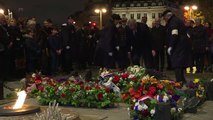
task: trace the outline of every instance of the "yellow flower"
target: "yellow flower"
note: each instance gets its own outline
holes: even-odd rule
[[[195,82],[195,84],[199,82],[199,79],[196,78],[193,82],[194,84]]]
[[[190,72],[190,67],[187,67],[186,69],[186,73],[189,74]]]
[[[192,73],[195,74],[197,70],[198,69],[194,66],[192,69],[193,69]]]

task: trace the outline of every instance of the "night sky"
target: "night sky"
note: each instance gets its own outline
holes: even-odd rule
[[[24,9],[22,14],[26,16],[34,16],[39,20],[37,21],[42,21],[47,18],[51,18],[53,21],[53,22],[58,24],[66,21],[67,16],[77,11],[82,10],[87,2],[87,0],[5,0],[4,2],[8,8],[9,6],[14,12],[15,10],[17,15],[18,13],[18,8],[22,8]]]

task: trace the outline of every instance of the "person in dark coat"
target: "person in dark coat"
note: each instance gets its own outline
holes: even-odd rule
[[[199,18],[195,20],[195,24],[196,24],[194,28],[193,27],[192,35],[191,40],[192,38],[192,45],[194,60],[195,65],[197,69],[198,74],[199,72],[202,73],[204,69],[204,57],[205,53],[208,48],[208,35],[207,30],[201,23],[201,18],[200,20]]]
[[[11,51],[11,55],[12,61],[11,59],[10,69],[11,73],[17,77],[23,77],[25,74],[25,65],[24,65],[25,63],[24,56],[25,58],[24,53],[24,40],[21,32],[19,28],[16,23],[16,20],[15,19],[11,19],[9,22],[9,24],[8,31],[10,35],[10,39],[13,43],[13,45]]]
[[[59,68],[59,63],[62,51],[62,40],[57,27],[53,27],[52,29],[52,33],[51,34],[48,38],[48,51],[50,58],[50,68],[51,72],[50,73],[51,75],[55,75],[58,72]]]
[[[141,51],[142,51],[141,49],[141,45],[140,30],[141,30],[138,26],[138,24],[137,24],[135,19],[129,19],[127,25],[128,25],[127,34],[128,38],[130,42],[130,49],[127,51],[130,52],[131,56],[130,62],[132,63],[130,64],[136,65],[140,65]]]
[[[8,56],[7,52],[8,48],[9,48],[13,45],[12,44],[9,40],[9,34],[6,27],[7,25],[7,23],[4,15],[2,14],[0,14],[0,100],[2,100],[4,98],[3,83],[8,76],[7,65],[8,65],[7,60],[8,62]]]
[[[210,72],[213,72],[213,33],[212,24],[210,22],[206,22],[205,24],[206,30],[207,28],[208,38],[208,46],[209,48],[207,52],[207,57],[208,65],[206,70]]]
[[[178,82],[182,82],[182,84],[186,83],[186,81],[184,75],[184,69],[187,67],[191,66],[191,62],[192,61],[188,60],[188,55],[190,55],[190,48],[188,47],[190,43],[189,42],[189,38],[187,37],[187,33],[186,28],[183,22],[173,14],[170,10],[165,10],[162,15],[166,23],[167,34],[169,39],[169,47],[167,51],[170,56],[171,60],[172,66],[175,70],[175,75],[177,83]]]
[[[72,65],[73,60],[76,59],[77,55],[76,56],[77,51],[77,47],[76,34],[76,30],[74,24],[73,26],[74,22],[74,16],[69,16],[67,21],[67,25],[62,29],[61,33],[63,42],[62,61],[63,61],[62,66],[63,70],[67,73],[69,73],[73,70]]]
[[[82,28],[79,29],[76,34],[78,43],[77,42],[78,50],[78,55],[77,57],[78,61],[77,61],[79,69],[85,69],[87,68],[88,58],[89,58],[88,55],[90,54],[88,50],[89,50],[89,40],[93,37],[90,34],[90,25],[89,23],[85,23]]]
[[[96,65],[98,65],[102,67],[109,68],[115,68],[115,44],[117,32],[116,26],[120,21],[121,19],[119,15],[115,14],[114,13],[111,17],[111,19],[107,22],[102,31],[101,36],[96,48],[96,55],[95,57],[96,61]]]
[[[154,25],[151,30],[151,38],[152,52],[154,60],[154,68],[159,71],[163,71],[164,67],[164,58],[165,54],[166,38],[166,32],[165,27],[160,24],[160,20],[158,19],[157,18],[154,22]]]
[[[39,67],[39,59],[41,56],[41,49],[39,45],[34,37],[34,33],[35,34],[33,30],[29,30],[25,33],[27,33],[25,36],[25,47],[26,57],[27,73],[31,74],[32,73],[37,72],[37,71]]]
[[[139,33],[141,41],[141,42],[140,46],[142,51],[141,50],[142,58],[143,62],[145,66],[145,68],[149,69],[153,69],[154,65],[152,54],[152,47],[151,42],[150,29],[146,23],[147,21],[147,17],[143,16],[142,19],[141,23],[138,23],[138,26],[140,30],[140,35]]]
[[[123,19],[120,25],[118,23],[117,27],[118,31],[118,36],[116,42],[116,61],[118,65],[118,68],[122,70],[123,69],[127,68],[130,64],[128,56],[128,54],[130,47],[130,40],[127,38],[129,37],[127,33],[128,29],[129,29],[127,25],[126,26],[127,22],[127,19]]]
[[[50,67],[48,63],[49,63],[48,58],[49,57],[48,54],[48,40],[47,40],[50,35],[51,35],[52,27],[52,20],[48,19],[47,19],[43,21],[43,25],[41,29],[41,30],[38,31],[40,32],[38,38],[39,36],[38,40],[39,38],[39,46],[40,46],[42,50],[42,54],[40,62],[41,70],[42,74],[48,75],[50,70]]]

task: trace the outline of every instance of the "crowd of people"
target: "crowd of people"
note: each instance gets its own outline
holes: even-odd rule
[[[197,72],[203,72],[205,69],[211,71],[212,70],[213,52],[213,31],[211,27],[211,23],[207,22],[203,26],[201,23],[201,19],[196,19],[195,22],[191,20],[185,21],[185,24],[180,20],[170,11],[166,11],[163,15],[164,20],[168,23],[164,27],[160,18],[155,20],[154,21],[150,29],[146,23],[148,21],[146,16],[142,17],[141,22],[137,22],[133,19],[120,18],[118,14],[113,14],[108,22],[104,26],[103,30],[99,30],[96,26],[88,23],[83,24],[82,27],[77,27],[75,24],[74,16],[69,16],[66,23],[59,27],[54,25],[51,19],[47,19],[43,21],[43,25],[38,24],[35,18],[28,19],[27,21],[20,21],[13,19],[5,19],[4,15],[0,15],[0,78],[6,80],[10,76],[36,72],[40,71],[42,74],[53,75],[60,71],[68,73],[76,69],[85,69],[91,66],[96,66],[110,68],[124,69],[131,65],[141,65],[148,69],[154,69],[160,71],[165,71],[165,61],[167,61],[167,69],[175,69],[177,74],[183,74],[183,68],[187,67],[196,66],[198,70]],[[73,68],[74,63],[77,67]],[[176,78],[180,80],[184,78]]]

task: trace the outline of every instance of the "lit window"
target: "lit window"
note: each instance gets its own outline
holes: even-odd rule
[[[152,19],[155,19],[155,13],[152,13]]]
[[[164,4],[161,2],[159,2],[158,5],[161,6]]]
[[[134,14],[130,14],[130,18],[133,19],[134,19]]]
[[[130,7],[134,7],[134,3],[132,3],[131,2]]]
[[[124,3],[123,2],[122,7],[126,7],[126,4]]]
[[[120,7],[120,4],[116,4],[116,7]]]
[[[141,19],[141,14],[139,12],[137,15],[137,19]]]
[[[137,7],[141,7],[141,4],[139,3],[137,3]]]
[[[159,19],[162,15],[162,13],[158,13],[158,14]]]
[[[150,5],[155,6],[156,6],[156,3],[153,3]]]

